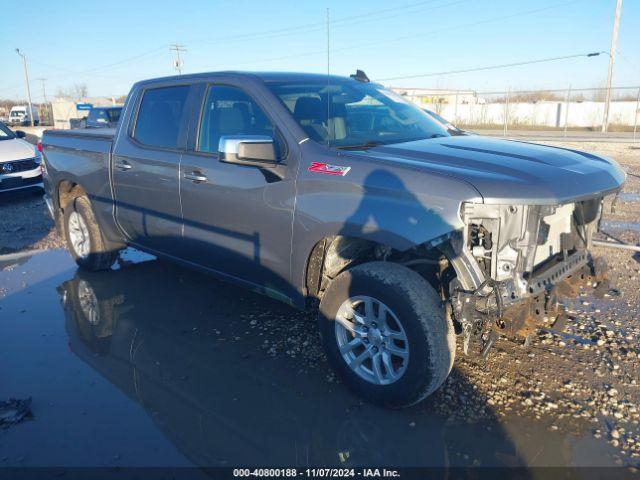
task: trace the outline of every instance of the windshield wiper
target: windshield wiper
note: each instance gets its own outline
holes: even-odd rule
[[[364,150],[385,144],[381,141],[370,140],[360,144],[348,145],[338,146],[335,148],[346,150]]]

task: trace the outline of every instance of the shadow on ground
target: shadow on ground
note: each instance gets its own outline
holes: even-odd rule
[[[419,466],[524,465],[507,435],[494,425],[491,430],[479,425],[448,425],[445,418],[426,412],[423,406],[401,411],[388,410],[364,404],[335,381],[325,364],[314,320],[310,315],[230,285],[156,260],[101,273],[77,272],[74,278],[59,286],[72,351],[131,398],[140,403],[159,428],[194,463],[201,466],[238,465],[332,465],[347,466],[372,465]]]

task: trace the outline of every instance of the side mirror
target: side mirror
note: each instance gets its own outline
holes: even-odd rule
[[[26,133],[24,131],[20,130],[17,130],[14,132],[17,138],[22,138],[20,139],[26,138]]]
[[[246,165],[267,167],[274,166],[277,162],[274,141],[272,137],[260,135],[230,135],[226,136],[221,136],[218,148],[219,158],[222,162]]]

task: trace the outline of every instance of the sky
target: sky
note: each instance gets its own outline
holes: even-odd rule
[[[608,54],[506,68],[455,74],[442,74],[451,71],[609,50],[616,0],[350,0],[232,0],[129,1],[32,0],[12,3],[0,17],[0,98],[25,99],[26,91],[22,61],[15,51],[18,47],[27,57],[33,102],[43,101],[42,77],[49,97],[76,84],[86,84],[90,96],[124,96],[136,80],[176,74],[170,43],[185,45],[183,73],[224,70],[327,72],[327,8],[329,12],[330,72],[344,76],[362,68],[372,80],[415,75],[429,75],[415,78],[381,81],[389,86],[467,89],[483,92],[525,89],[603,87],[607,78]],[[640,86],[640,1],[623,0],[614,78],[615,86]]]

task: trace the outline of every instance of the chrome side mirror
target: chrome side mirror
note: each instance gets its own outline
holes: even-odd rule
[[[277,157],[273,138],[269,136],[257,135],[230,135],[226,136],[221,136],[218,148],[219,160],[223,162],[236,164],[268,167],[277,164]]]

